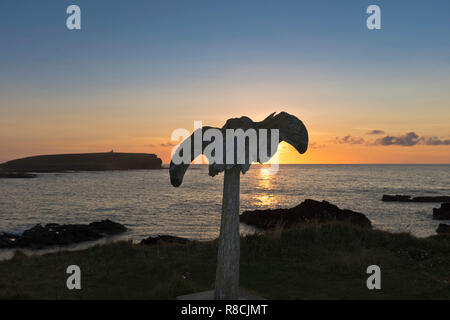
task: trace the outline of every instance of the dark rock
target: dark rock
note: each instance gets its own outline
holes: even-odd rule
[[[0,248],[13,248],[16,246],[17,236],[17,235],[6,233],[2,233],[0,236]]]
[[[382,201],[393,201],[406,202],[410,202],[411,200],[411,196],[407,195],[383,195],[382,197]]]
[[[99,233],[104,234],[112,235],[121,233],[127,231],[126,227],[121,224],[112,221],[108,219],[102,221],[90,223],[89,225],[91,229]]]
[[[50,224],[46,224],[45,228],[55,228],[61,225],[54,223],[48,223]]]
[[[382,197],[382,201],[393,202],[391,201],[402,202],[450,202],[450,196],[423,196],[410,198],[412,197],[408,195],[383,195]]]
[[[416,197],[412,198],[412,202],[450,202],[450,196],[424,196],[420,197]]]
[[[442,203],[440,208],[433,208],[433,219],[438,220],[450,220],[450,203]]]
[[[39,248],[56,245],[65,245],[87,241],[91,241],[96,240],[102,237],[102,235],[96,232],[85,225],[60,225],[56,226],[53,224],[49,227],[42,227],[40,224],[28,230],[24,231],[21,237],[18,241],[18,246],[22,247]]]
[[[439,234],[450,234],[450,225],[440,223],[436,231]]]
[[[22,248],[41,249],[49,246],[62,245],[66,245],[88,241],[96,240],[101,238],[105,235],[116,234],[123,232],[127,230],[124,226],[109,220],[103,220],[105,221],[95,222],[88,225],[74,224],[61,225],[53,223],[48,224],[44,227],[39,224],[23,232],[22,235],[15,235],[3,233],[0,237],[0,248]]]
[[[326,201],[321,202],[309,199],[306,199],[305,201],[295,207],[288,209],[272,209],[264,210],[244,211],[240,217],[240,221],[259,228],[266,229],[274,228],[278,225],[286,227],[301,223],[314,222],[321,222],[336,221],[347,222],[361,227],[370,228],[371,226],[371,222],[364,214],[345,209],[340,209],[336,206]]]
[[[18,246],[35,247],[39,248],[40,247],[52,245],[57,243],[58,233],[52,230],[45,228],[39,224],[29,229],[24,231],[22,235],[18,240]]]
[[[158,243],[159,242],[170,243],[185,244],[189,242],[190,240],[188,239],[174,236],[166,235],[159,235],[161,236],[153,237],[149,237],[145,239],[144,239],[139,243],[142,245],[154,245]]]
[[[33,178],[38,177],[36,176],[38,175],[24,172],[4,172],[0,171],[0,178],[13,178],[11,179],[20,178]]]

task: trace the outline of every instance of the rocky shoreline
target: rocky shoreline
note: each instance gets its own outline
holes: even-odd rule
[[[24,172],[4,172],[0,171],[0,178],[16,179],[23,178],[36,178],[37,176],[38,175]]]
[[[388,195],[384,194],[382,197],[381,201],[390,202],[416,202],[429,203],[438,202],[436,203],[450,202],[450,196],[426,196],[412,197],[409,195]]]
[[[26,230],[21,234],[4,233],[0,233],[0,249],[23,249],[40,250],[55,246],[65,246],[73,244],[78,244],[84,242],[95,241],[105,237],[105,236],[118,235],[128,230],[124,225],[107,219],[107,220],[98,221],[87,224],[66,224],[62,225],[54,223],[49,223],[44,226],[38,224],[31,228]],[[168,235],[158,235],[158,236],[146,238],[140,241],[139,245],[176,244],[186,244],[192,240],[180,237]]]
[[[426,196],[412,197],[409,195],[388,195],[384,194],[381,200],[387,202],[405,202],[412,203],[410,202],[425,203],[441,203],[441,208],[433,208],[433,220],[450,220],[450,196]],[[450,225],[445,224],[441,223],[436,230],[437,234],[450,234]]]
[[[364,214],[346,209],[341,209],[334,205],[326,201],[319,201],[308,199],[295,207],[288,209],[274,209],[260,210],[244,211],[240,217],[240,221],[245,223],[265,230],[274,228],[278,226],[285,227],[289,227],[298,224],[314,222],[329,222],[336,221],[348,223],[365,228],[371,228],[371,222]]]
[[[50,223],[43,226],[39,224],[31,228],[24,231],[21,235],[8,233],[4,233],[0,234],[0,249],[24,248],[29,249],[43,249],[47,247],[54,246],[68,245],[78,243],[97,240],[109,235],[116,235],[124,232],[128,229],[124,225],[110,220],[104,220],[86,224],[70,224],[62,225],[54,223]]]
[[[440,208],[433,208],[433,219],[438,220],[450,220],[450,203],[442,203]]]
[[[441,223],[438,227],[436,231],[439,234],[450,234],[450,225],[445,224]]]
[[[186,244],[191,241],[190,240],[185,238],[167,235],[159,235],[155,237],[151,237],[151,236],[140,241],[140,245],[154,245],[162,243],[169,243],[182,244]]]
[[[335,222],[346,223],[363,228],[372,228],[372,222],[362,213],[340,208],[326,201],[319,201],[307,199],[293,208],[287,208],[245,211],[240,215],[240,221],[262,230],[267,230],[279,227],[288,228],[297,225],[314,223]],[[21,235],[9,233],[0,233],[0,249],[13,249],[17,248],[37,250],[53,246],[62,246],[97,240],[110,235],[118,235],[128,230],[124,225],[110,220],[103,220],[85,224],[62,224],[50,223],[43,226],[39,224],[25,231]],[[192,240],[170,235],[160,235],[153,237],[149,237],[140,241],[140,245],[173,244],[186,244]],[[440,208],[433,208],[433,219],[440,220],[450,220],[450,203],[443,203]],[[436,231],[439,234],[450,234],[450,225],[440,223]]]

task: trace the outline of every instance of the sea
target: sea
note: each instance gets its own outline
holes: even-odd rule
[[[171,186],[168,169],[153,170],[52,173],[40,173],[35,179],[0,179],[0,232],[19,233],[37,224],[55,223],[64,224],[88,223],[99,220],[108,219],[124,224],[129,230],[124,236],[135,241],[151,236],[162,235],[171,235],[200,240],[209,240],[218,237],[219,232],[223,182],[223,174],[213,177],[209,176],[207,165],[192,165],[187,172],[182,185],[177,188]],[[407,232],[418,237],[425,237],[436,234],[437,225],[442,221],[432,220],[432,209],[441,206],[437,203],[415,203],[381,202],[382,194],[403,194],[415,196],[450,196],[450,165],[280,165],[276,173],[266,166],[253,165],[247,173],[241,176],[241,211],[274,208],[289,208],[297,205],[306,199],[325,200],[340,207],[364,213],[372,222],[374,228],[394,232]],[[246,234],[259,231],[241,223],[241,233]]]

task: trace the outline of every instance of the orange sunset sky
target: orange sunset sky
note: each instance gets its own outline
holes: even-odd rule
[[[228,118],[246,115],[258,122],[274,111],[286,111],[299,117],[309,130],[310,144],[308,151],[300,157],[289,145],[281,144],[280,163],[450,163],[450,23],[444,10],[437,10],[423,3],[408,3],[407,7],[391,2],[380,2],[383,12],[382,29],[374,31],[365,28],[366,3],[321,1],[306,3],[287,1],[282,7],[276,2],[263,1],[258,4],[210,1],[194,9],[185,2],[159,2],[137,1],[132,7],[123,2],[110,5],[105,13],[102,2],[78,1],[85,17],[82,30],[70,31],[64,27],[65,4],[27,4],[27,9],[12,3],[2,5],[2,12],[9,12],[0,22],[0,157],[0,161],[40,154],[117,151],[155,153],[168,164],[173,143],[170,139],[173,130],[184,127],[192,132],[194,120],[201,120],[204,125],[222,126]],[[421,24],[407,24],[412,17]]]

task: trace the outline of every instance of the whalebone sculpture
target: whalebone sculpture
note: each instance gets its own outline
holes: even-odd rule
[[[277,114],[273,113],[261,122],[255,122],[247,117],[233,118],[228,120],[222,128],[204,127],[198,129],[181,143],[173,155],[169,168],[171,184],[176,187],[180,186],[184,176],[191,162],[200,154],[204,154],[209,159],[209,175],[214,176],[224,171],[224,182],[220,232],[215,286],[214,299],[225,300],[237,300],[239,296],[239,269],[240,247],[239,217],[240,205],[240,172],[244,174],[249,169],[252,162],[264,162],[271,158],[276,152],[280,142],[284,141],[290,144],[301,154],[306,152],[308,144],[308,132],[303,123],[296,117],[285,112]],[[245,142],[245,161],[238,161],[239,156],[237,148],[237,136],[233,141],[225,139],[219,142],[223,151],[223,161],[217,161],[217,151],[210,152],[212,142],[217,146],[219,141],[203,139],[210,129],[219,130],[225,138],[228,129],[241,129],[245,132],[250,129],[255,129],[257,141],[256,153],[248,141]],[[267,158],[261,159],[259,150],[266,147]],[[183,157],[188,160],[181,163],[174,160],[174,156]],[[183,154],[184,150],[190,150],[190,154]],[[270,137],[264,141],[263,134]],[[201,138],[200,145],[196,136]],[[233,155],[227,159],[227,153]],[[276,145],[272,143],[276,137]]]

